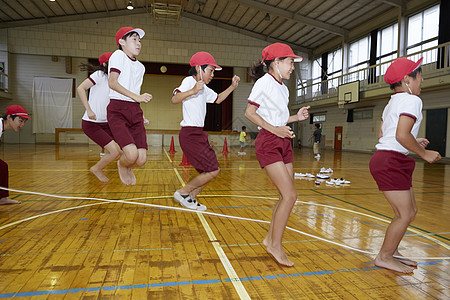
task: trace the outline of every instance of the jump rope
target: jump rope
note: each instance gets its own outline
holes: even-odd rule
[[[270,221],[266,221],[257,219],[240,217],[236,216],[223,214],[204,211],[198,211],[184,208],[168,206],[131,201],[132,200],[149,199],[149,197],[124,200],[117,200],[98,198],[67,196],[62,196],[50,194],[28,191],[19,190],[1,187],[0,189],[25,194],[29,194],[49,197],[63,199],[90,200],[114,203],[120,203],[138,205],[170,210],[190,212],[191,213],[200,213],[206,215],[253,222],[270,224]],[[363,250],[339,243],[323,238],[286,226],[287,229],[300,234],[306,236],[328,243],[364,254],[373,255],[377,255],[377,253]],[[403,258],[419,260],[450,260],[450,256],[444,257],[411,257],[393,256],[397,258]],[[17,221],[0,227],[0,230],[20,223],[29,220],[42,216],[54,213],[61,212],[61,210],[50,212],[44,214]],[[82,206],[70,208],[64,210],[76,209]],[[166,196],[161,197],[153,197],[156,198],[165,198]]]

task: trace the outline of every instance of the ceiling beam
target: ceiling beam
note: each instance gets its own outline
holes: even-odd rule
[[[304,16],[282,9],[253,0],[231,0],[241,4],[254,8],[258,10],[285,18],[290,20],[317,28],[337,35],[346,37],[348,35],[349,31],[343,28],[324,22],[315,20],[315,19]]]
[[[403,7],[404,3],[405,5],[404,1],[400,0],[378,0],[379,2],[383,2],[383,3],[391,5],[397,7]]]
[[[201,16],[187,11],[183,11],[182,16],[186,17],[193,20],[214,26],[221,28],[241,34],[248,36],[271,43],[277,42],[281,42],[289,45],[292,49],[306,53],[310,53],[311,49],[307,48],[282,40],[266,36],[267,35],[257,33],[253,31],[247,30],[247,29],[217,21],[217,20],[212,19]]]
[[[38,25],[52,23],[59,23],[64,22],[85,20],[103,18],[119,16],[125,16],[139,14],[143,14],[148,13],[147,8],[136,8],[131,11],[127,9],[124,9],[106,12],[95,13],[81,14],[65,16],[51,17],[17,21],[0,22],[0,28],[7,28],[29,26]]]

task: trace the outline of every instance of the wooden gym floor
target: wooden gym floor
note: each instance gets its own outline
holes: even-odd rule
[[[374,267],[372,256],[326,242],[330,241],[374,253],[380,248],[386,228],[393,214],[387,202],[377,188],[368,170],[369,154],[326,151],[319,162],[313,159],[311,149],[295,149],[294,171],[317,173],[321,167],[334,169],[333,177],[344,177],[352,182],[346,186],[315,185],[313,180],[295,179],[299,199],[287,225],[312,237],[287,229],[284,236],[284,248],[296,265],[291,268],[281,267],[268,255],[261,243],[269,225],[254,220],[269,221],[278,195],[277,191],[257,162],[253,148],[246,148],[247,156],[237,156],[238,148],[233,147],[226,159],[217,148],[221,173],[202,193],[198,200],[208,206],[208,212],[254,219],[249,221],[171,209],[180,207],[172,198],[173,192],[196,173],[193,168],[179,167],[182,156],[180,148],[172,159],[162,147],[150,147],[146,165],[136,170],[137,186],[125,186],[120,182],[115,165],[111,164],[105,173],[110,179],[110,183],[100,183],[88,170],[99,158],[100,147],[90,145],[22,145],[1,145],[0,155],[10,166],[10,188],[20,191],[11,193],[11,198],[22,201],[21,205],[0,206],[0,298],[53,299],[342,299],[449,299],[450,274],[449,270],[450,242],[450,165],[443,163],[429,165],[418,159],[413,180],[419,212],[401,244],[400,251],[406,256],[435,258],[429,260],[419,259],[420,264],[413,275],[405,275]],[[26,191],[58,195],[59,198],[27,193]],[[91,198],[127,201],[106,202]]]

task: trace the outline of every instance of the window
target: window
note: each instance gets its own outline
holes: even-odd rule
[[[313,95],[313,96],[319,92],[321,87],[321,85],[315,83],[319,83],[323,80],[321,80],[322,72],[322,62],[321,57],[317,59],[316,58],[313,62],[312,75],[312,84],[316,84],[317,85],[313,85],[313,91],[312,89]]]
[[[341,48],[329,53],[328,54],[328,66],[327,71],[328,79],[336,78],[337,79],[331,80],[329,82],[328,88],[337,88],[339,84],[338,80],[336,77],[338,77],[342,75],[342,50]]]
[[[349,73],[359,70],[363,69],[369,66],[370,48],[370,38],[371,37],[367,36],[355,42],[350,44],[349,51]],[[353,81],[357,80],[364,79],[364,74],[360,72],[354,74],[348,78],[349,81]]]
[[[439,16],[440,6],[436,5],[408,18],[407,54],[418,52],[438,45]],[[424,64],[436,61],[437,59],[437,50],[424,55]]]
[[[373,117],[373,109],[357,109],[359,110],[354,110],[353,115],[353,119],[355,120],[368,119],[372,119]]]
[[[377,64],[389,61],[397,58],[398,40],[398,25],[397,23],[393,25],[378,31],[377,58]],[[383,65],[380,71],[377,67],[377,76],[379,71],[384,74],[388,66],[387,64]]]
[[[315,115],[314,113],[313,118],[313,123],[319,122],[323,122],[326,121],[326,116],[325,114],[321,114]]]

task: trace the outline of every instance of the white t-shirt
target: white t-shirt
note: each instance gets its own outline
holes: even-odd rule
[[[143,64],[139,62],[136,58],[132,59],[125,54],[122,50],[116,50],[111,56],[109,60],[108,67],[108,74],[111,74],[111,72],[115,72],[119,73],[118,82],[126,89],[136,94],[140,95],[141,86],[143,81],[143,77],[145,73],[145,68]],[[126,101],[135,102],[134,100],[124,95],[123,95],[112,89],[110,89],[109,96],[110,99],[122,100]]]
[[[256,113],[264,119],[265,121],[274,126],[285,126],[287,123],[290,115],[288,107],[289,99],[289,90],[283,83],[278,81],[271,74],[267,73],[256,81],[248,98],[248,103],[249,103],[258,107]],[[262,129],[259,126],[258,129]]]
[[[388,150],[400,152],[406,155],[408,154],[408,150],[401,145],[396,139],[396,132],[400,116],[405,115],[413,118],[415,122],[412,128],[411,133],[416,139],[422,119],[422,100],[417,96],[406,93],[397,93],[392,95],[390,100],[384,109],[382,117],[383,122],[382,129],[382,136],[379,140],[379,142],[376,146],[376,150]]]
[[[206,103],[214,103],[218,97],[217,93],[205,85],[204,85],[203,89],[196,94],[186,98],[182,101],[183,113],[183,119],[180,124],[182,127],[191,126],[200,127],[204,127],[204,122],[206,115]],[[184,79],[179,87],[175,89],[173,93],[174,95],[179,92],[185,92],[193,88],[197,82],[194,77],[190,76]]]
[[[88,121],[99,123],[107,123],[107,107],[110,101],[109,98],[109,92],[108,77],[103,71],[99,70],[89,76],[89,80],[94,84],[89,91],[89,105],[96,116],[96,120],[91,120],[88,116],[86,111],[82,118],[83,120]]]

